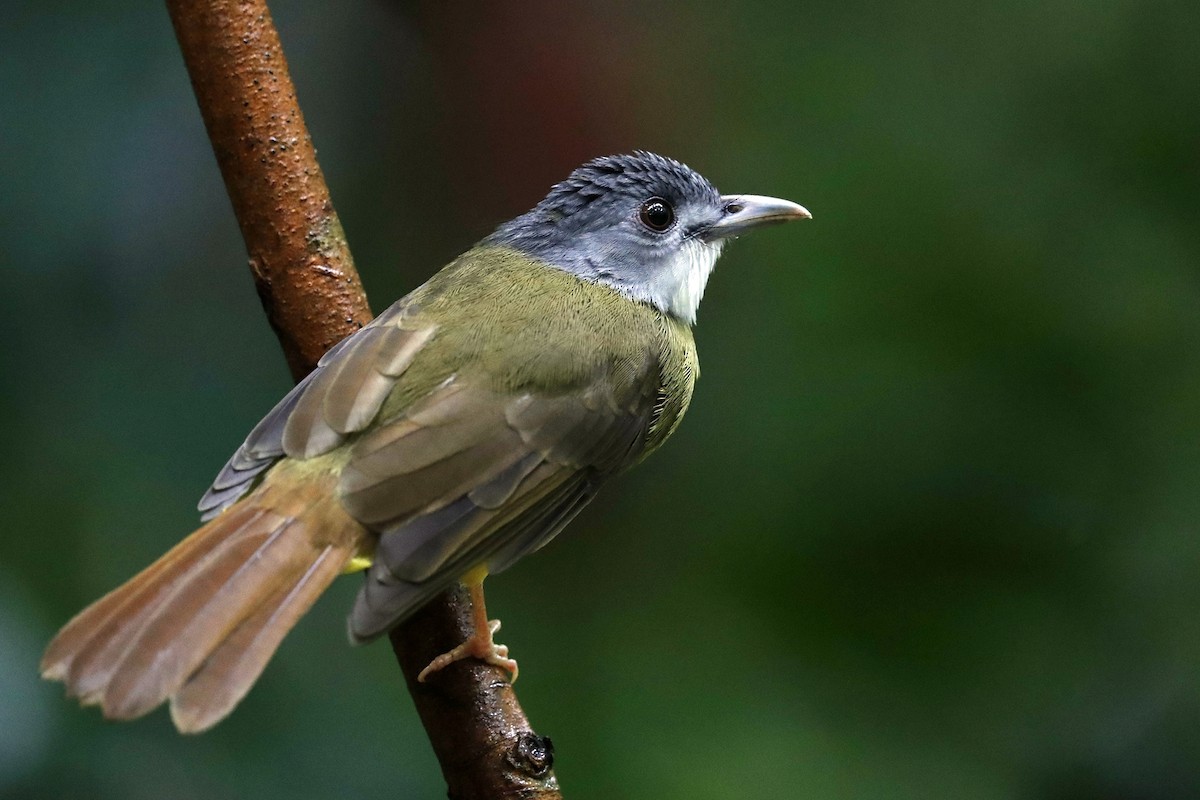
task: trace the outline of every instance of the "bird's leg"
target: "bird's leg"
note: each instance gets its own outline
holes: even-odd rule
[[[487,620],[482,581],[487,575],[486,569],[481,567],[471,571],[461,580],[470,589],[474,630],[471,636],[455,648],[434,658],[418,675],[417,682],[425,682],[430,675],[459,660],[472,657],[507,670],[511,676],[511,681],[515,682],[518,674],[518,663],[509,657],[507,646],[495,643],[492,636],[502,627],[500,620]]]

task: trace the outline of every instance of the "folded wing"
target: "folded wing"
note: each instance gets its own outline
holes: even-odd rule
[[[354,444],[351,459],[341,475],[341,497],[347,512],[381,534],[374,561],[351,616],[350,631],[357,641],[378,636],[473,567],[483,564],[496,573],[549,541],[587,504],[602,481],[637,457],[652,410],[654,393],[649,372],[619,393],[604,379],[578,392],[552,396],[500,393],[454,379],[419,402],[403,417],[367,434]]]

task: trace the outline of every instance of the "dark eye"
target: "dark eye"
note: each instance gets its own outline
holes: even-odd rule
[[[669,229],[676,219],[673,209],[669,203],[661,198],[655,197],[642,203],[639,214],[640,221],[647,227],[653,231],[661,233]]]

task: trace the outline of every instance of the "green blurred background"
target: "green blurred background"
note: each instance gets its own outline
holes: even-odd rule
[[[593,155],[645,147],[686,160],[725,190],[781,195],[808,205],[815,221],[755,235],[729,249],[710,285],[697,333],[704,371],[689,418],[665,450],[609,490],[558,542],[489,584],[490,605],[522,665],[521,697],[537,729],[555,740],[559,776],[570,798],[1180,798],[1200,796],[1200,26],[1193,2],[751,3],[656,4],[300,2],[272,4],[319,156],[377,311]],[[443,797],[444,786],[386,644],[349,649],[342,624],[358,581],[343,579],[292,634],[240,710],[210,734],[181,738],[162,712],[134,724],[108,724],[35,676],[41,647],[68,616],[145,565],[195,525],[194,503],[242,436],[290,385],[285,365],[256,301],[239,235],[163,7],[155,2],[17,0],[0,26],[0,236],[4,459],[0,464],[0,797],[219,798]]]

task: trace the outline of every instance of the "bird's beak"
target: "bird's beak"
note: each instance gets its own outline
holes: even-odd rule
[[[787,200],[763,196],[744,194],[722,196],[723,210],[721,218],[705,230],[700,236],[706,241],[712,241],[736,237],[754,228],[793,220],[813,218],[811,213],[802,206]]]

